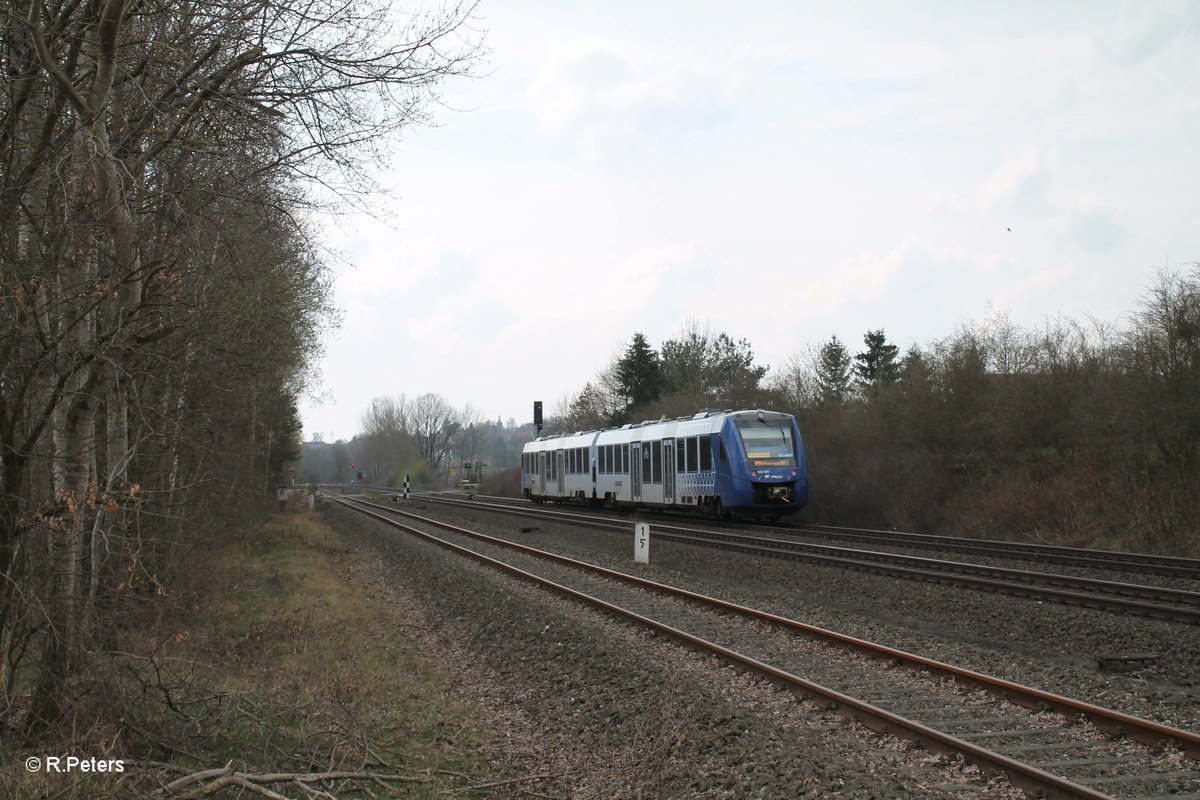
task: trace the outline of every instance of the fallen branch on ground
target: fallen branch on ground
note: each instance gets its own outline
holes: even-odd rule
[[[430,777],[360,771],[335,771],[320,773],[242,773],[227,765],[226,767],[201,771],[177,779],[164,787],[160,796],[174,798],[178,800],[198,800],[213,794],[228,786],[236,786],[272,799],[287,798],[265,787],[272,784],[291,783],[304,785],[346,780],[365,780],[381,782],[429,783]],[[197,784],[203,784],[183,794],[175,793]]]

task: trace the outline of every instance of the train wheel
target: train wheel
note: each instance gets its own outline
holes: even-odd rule
[[[713,519],[718,522],[723,520],[725,516],[721,499],[718,497],[714,499],[711,505],[711,511]]]

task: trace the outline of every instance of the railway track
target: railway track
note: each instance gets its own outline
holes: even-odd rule
[[[1099,799],[1200,798],[1199,735],[824,630],[780,617],[516,544],[389,507],[343,498],[333,500],[452,550],[640,624],[763,675],[792,690],[819,699],[869,726],[915,739],[932,748],[960,753],[978,764],[1007,773],[1016,786],[1050,797]]]
[[[671,524],[660,519],[653,524],[654,539],[735,550],[768,557],[789,558],[899,578],[964,587],[1038,600],[1200,625],[1200,592],[1189,590],[982,565],[894,553],[824,545],[743,532],[720,531],[681,524]],[[543,519],[623,533],[629,529],[628,521],[617,521],[591,514],[490,502],[482,499],[466,500],[430,495],[425,500],[476,509]]]
[[[984,557],[1049,564],[1077,566],[1081,568],[1180,578],[1187,580],[1200,580],[1200,559],[1052,545],[859,528],[781,522],[760,526],[772,531],[786,531],[807,537],[838,541],[853,541],[888,546],[962,553]],[[515,507],[528,506],[528,501],[496,496],[479,496],[482,501]],[[392,490],[380,489],[384,493]]]
[[[1200,559],[1005,541],[977,539],[902,532],[801,524],[780,524],[781,528],[811,537],[821,537],[838,541],[853,541],[964,553],[983,556],[1098,569],[1200,580]]]

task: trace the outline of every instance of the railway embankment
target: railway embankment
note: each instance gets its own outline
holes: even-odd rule
[[[195,550],[182,577],[121,635],[120,651],[96,655],[73,686],[88,722],[78,728],[0,752],[0,797],[104,800],[120,798],[269,797],[495,797],[494,786],[528,778],[516,726],[497,730],[459,687],[465,675],[432,646],[437,637],[383,585],[373,551],[351,548],[316,514],[286,513]],[[103,772],[29,770],[27,764],[54,756],[90,759],[121,767]]]

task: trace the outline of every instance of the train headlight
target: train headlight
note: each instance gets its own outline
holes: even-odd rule
[[[758,475],[758,471],[756,470],[751,470],[750,474],[752,478],[753,477],[757,477]]]

